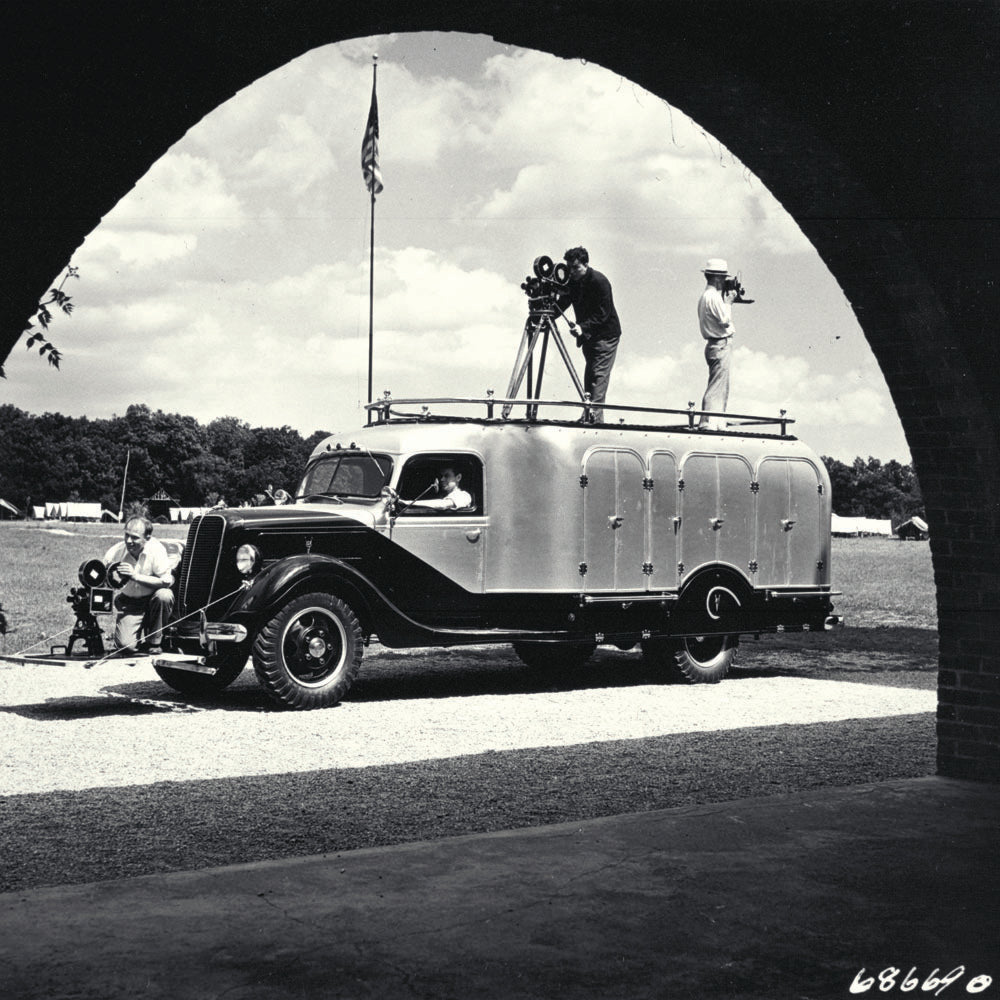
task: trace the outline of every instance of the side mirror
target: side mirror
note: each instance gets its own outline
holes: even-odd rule
[[[380,492],[380,496],[384,504],[385,508],[391,516],[395,516],[395,506],[399,498],[398,492],[393,488],[387,485],[382,487]]]

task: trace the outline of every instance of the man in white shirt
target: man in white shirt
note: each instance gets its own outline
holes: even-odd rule
[[[108,575],[125,581],[114,602],[118,613],[113,638],[113,648],[129,652],[138,652],[140,631],[143,635],[145,651],[155,656],[161,652],[161,636],[173,610],[174,596],[172,589],[174,560],[159,541],[152,538],[153,524],[148,518],[136,516],[126,522],[123,542],[117,543],[108,550],[103,561],[110,571],[114,566],[115,572]]]
[[[728,273],[727,262],[723,259],[714,258],[708,260],[703,272],[706,278],[707,285],[698,303],[698,317],[701,334],[706,341],[705,356],[709,371],[708,383],[701,405],[702,410],[725,412],[728,403],[731,364],[732,338],[735,332],[731,314],[731,303],[736,296],[735,289],[725,293],[724,286]],[[721,418],[702,416],[698,425],[700,429],[714,429],[724,427],[726,422]]]
[[[415,500],[408,506],[444,510],[459,510],[472,507],[472,498],[470,494],[460,488],[461,473],[456,474],[454,468],[445,465],[439,470],[437,479],[435,483],[435,492],[441,495],[435,498]]]

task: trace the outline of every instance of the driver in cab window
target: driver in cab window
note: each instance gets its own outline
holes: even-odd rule
[[[438,469],[437,477],[424,493],[435,495],[413,500],[409,506],[437,510],[461,510],[473,507],[471,494],[461,488],[461,473],[456,473],[452,466],[443,466]]]

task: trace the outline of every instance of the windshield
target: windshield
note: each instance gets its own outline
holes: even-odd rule
[[[387,455],[355,452],[339,453],[335,452],[320,457],[307,468],[297,499],[318,499],[348,496],[352,497],[377,498],[383,488],[390,480],[393,467],[393,460]]]

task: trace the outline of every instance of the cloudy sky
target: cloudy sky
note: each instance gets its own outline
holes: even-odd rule
[[[858,455],[909,462],[909,452],[882,376],[843,293],[791,218],[733,154],[677,108],[597,65],[497,44],[482,36],[424,33],[359,40],[318,48],[248,87],[195,126],[106,217],[72,259],[81,277],[68,285],[76,310],[55,320],[49,336],[65,356],[59,373],[18,345],[8,361],[0,398],[33,413],[52,411],[95,418],[124,413],[131,402],[209,420],[228,414],[260,427],[290,425],[302,432],[348,430],[363,425],[368,366],[369,196],[361,178],[360,149],[371,93],[373,53],[377,52],[383,192],[377,199],[375,221],[375,395],[387,389],[395,396],[477,396],[506,390],[527,311],[521,284],[535,257],[582,244],[611,282],[624,330],[608,401],[681,409],[704,392],[705,368],[695,312],[706,257],[724,256],[756,302],[734,308],[737,333],[730,412],[773,414],[784,408],[796,421],[793,431],[821,453],[849,461]],[[546,397],[575,398],[569,376],[553,354],[546,368]]]

